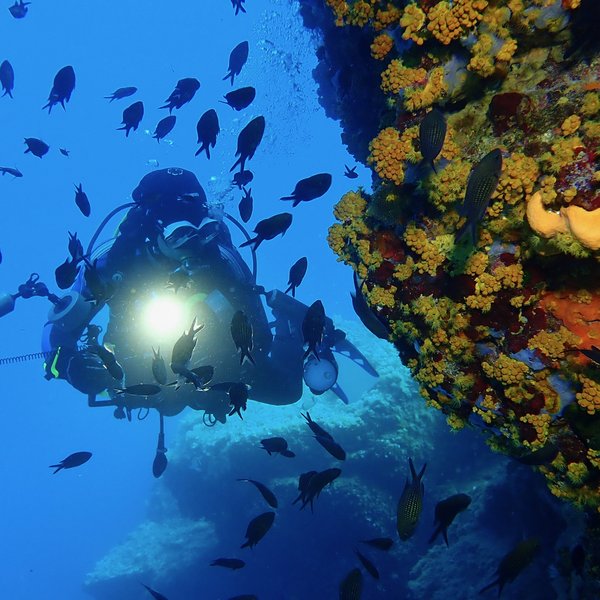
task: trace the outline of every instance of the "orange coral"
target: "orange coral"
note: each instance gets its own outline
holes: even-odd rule
[[[427,71],[421,68],[415,69],[405,67],[400,59],[394,59],[382,73],[382,79],[381,88],[385,93],[398,94],[404,88],[415,84],[416,83],[426,81]]]
[[[376,138],[372,140],[369,146],[370,152],[367,162],[375,165],[375,169],[377,173],[382,179],[386,179],[399,185],[403,182],[404,174],[403,164],[406,159],[411,147],[402,140],[398,131],[392,127],[388,127],[379,132]]]
[[[371,54],[375,59],[379,60],[383,60],[391,50],[394,44],[393,40],[388,34],[384,33],[376,37],[371,45]]]

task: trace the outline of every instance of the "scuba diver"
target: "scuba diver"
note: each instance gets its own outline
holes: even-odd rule
[[[300,400],[304,381],[315,395],[331,389],[346,403],[348,399],[337,382],[338,368],[332,352],[347,356],[374,377],[378,373],[326,316],[318,356],[305,359],[302,324],[309,307],[279,290],[266,291],[256,283],[256,256],[253,249],[251,270],[234,246],[225,219],[239,228],[248,241],[249,236],[236,220],[219,209],[210,208],[204,191],[193,172],[171,167],[146,174],[132,193],[132,201],[113,210],[100,224],[81,259],[81,265],[71,289],[62,297],[56,296],[33,274],[16,294],[0,294],[0,316],[11,312],[18,297],[46,296],[53,305],[43,330],[42,345],[47,379],[62,379],[87,396],[90,407],[111,406],[116,418],[131,420],[132,411],[138,410],[139,420],[153,408],[160,414],[160,428],[153,472],[158,478],[167,466],[163,417],[179,414],[186,406],[204,412],[204,424],[225,423],[228,414],[240,413],[232,393],[244,385],[242,397],[267,404],[286,405]],[[242,312],[251,328],[247,351],[251,349],[251,360],[241,360],[233,334],[233,318]],[[110,219],[127,208],[114,238],[96,247],[96,242]],[[272,312],[272,320],[268,319],[266,307]]]

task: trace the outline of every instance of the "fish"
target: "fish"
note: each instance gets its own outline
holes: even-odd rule
[[[168,108],[170,113],[174,108],[179,109],[185,104],[191,101],[200,87],[200,82],[195,78],[183,78],[178,81],[173,91],[165,101],[167,103],[159,108]]]
[[[246,160],[252,159],[263,137],[265,128],[265,117],[259,116],[250,121],[241,131],[238,136],[237,145],[235,156],[238,158],[229,171],[232,172],[239,164],[240,168],[240,172],[244,171]]]
[[[170,115],[159,121],[155,129],[154,133],[152,137],[156,139],[158,143],[168,134],[171,132],[175,125],[176,121],[176,116]]]
[[[78,265],[80,260],[71,259],[67,258],[64,262],[55,269],[55,280],[58,287],[63,290],[71,287],[76,280],[79,269]]]
[[[83,258],[84,251],[83,246],[81,242],[78,238],[76,233],[72,234],[71,232],[68,232],[69,237],[68,248],[69,253],[74,260],[78,260]]]
[[[227,74],[222,78],[225,80],[230,78],[231,82],[231,85],[233,85],[235,77],[239,75],[248,58],[249,50],[249,45],[247,41],[243,41],[236,46],[231,52],[229,57],[228,70]],[[241,5],[244,0],[237,0],[244,13],[245,11]]]
[[[104,97],[105,99],[109,99],[110,102],[128,97],[136,93],[137,91],[137,87],[129,86],[131,87],[125,87],[119,88],[109,95]]]
[[[244,560],[233,558],[219,558],[212,561],[209,566],[218,566],[226,568],[233,570],[237,570],[243,568],[246,564]]]
[[[75,87],[76,78],[74,70],[72,66],[68,65],[60,69],[55,76],[51,90],[49,95],[47,104],[43,106],[42,110],[48,107],[48,112],[50,113],[53,106],[60,103],[64,110],[65,108],[65,102],[69,102],[72,93]]]
[[[458,211],[460,216],[466,219],[464,223],[455,234],[455,243],[461,242],[466,233],[470,234],[471,242],[475,244],[477,228],[485,213],[492,195],[496,189],[502,170],[502,152],[496,148],[483,157],[471,170],[468,180],[464,200]]]
[[[247,541],[241,545],[242,549],[247,547],[252,548],[265,536],[272,526],[275,518],[275,513],[271,511],[272,512],[266,512],[258,516],[251,520],[247,527],[246,534]]]
[[[187,287],[191,280],[190,273],[185,267],[181,266],[169,273],[167,283],[165,287],[168,289],[173,289],[176,294],[179,289]]]
[[[152,367],[152,372],[156,382],[162,385],[166,385],[167,381],[167,373],[165,361],[160,352],[160,347],[156,350],[152,349],[153,354]]]
[[[302,417],[306,420],[307,424],[311,430],[315,435],[315,437],[328,438],[333,441],[333,436],[312,419],[308,410],[306,414],[300,413]]]
[[[165,450],[157,449],[153,463],[152,468],[153,476],[158,479],[163,474],[166,469],[168,465],[168,460],[166,456]]]
[[[372,561],[367,558],[355,548],[355,552],[359,560],[365,569],[373,578],[377,580],[380,578],[379,573]]]
[[[253,101],[256,95],[256,91],[254,87],[243,87],[225,94],[225,101],[220,102],[226,104],[236,111],[240,111],[248,107]]]
[[[28,11],[28,6],[32,2],[24,2],[24,0],[17,0],[14,5],[10,6],[8,10],[9,10],[12,16],[17,19],[21,19],[25,17]]]
[[[27,148],[24,153],[31,153],[35,156],[41,158],[48,152],[49,146],[44,142],[40,139],[36,138],[25,138],[24,144],[25,142]]]
[[[300,180],[296,185],[291,195],[282,197],[281,200],[293,200],[292,207],[296,207],[301,202],[307,202],[318,198],[322,196],[328,191],[331,186],[332,180],[331,174],[327,173],[320,173],[310,177]]]
[[[251,189],[247,190],[244,187],[243,190],[244,194],[238,205],[238,210],[241,218],[244,223],[247,223],[250,219],[252,215],[253,209],[253,198],[251,194]]]
[[[307,257],[302,257],[295,262],[290,269],[289,273],[288,282],[288,287],[285,291],[286,294],[291,291],[292,296],[295,297],[296,288],[301,284],[305,275],[307,271],[308,263]]]
[[[125,109],[122,114],[122,127],[117,128],[117,130],[125,130],[126,134],[127,138],[131,129],[136,131],[144,115],[144,106],[142,101],[136,101]]]
[[[246,0],[231,0],[232,6],[235,10],[235,17],[240,13],[238,12],[247,13],[243,5]],[[252,600],[256,596],[241,596],[229,600]]]
[[[114,287],[111,280],[106,283],[99,273],[99,271],[96,258],[92,263],[84,256],[85,267],[84,276],[86,285],[94,300],[98,303],[102,303],[111,298],[114,292]]]
[[[115,388],[115,393],[119,395],[124,394],[140,396],[148,396],[155,395],[161,392],[161,388],[157,385],[153,384],[144,384],[143,383],[129,386],[125,388]]]
[[[280,234],[283,236],[292,223],[292,215],[289,213],[281,213],[260,221],[259,221],[253,231],[257,235],[254,237],[241,244],[240,247],[252,246],[252,247],[255,252],[262,242],[266,240],[271,240]]]
[[[238,187],[238,189],[241,189],[252,181],[254,177],[253,173],[249,170],[244,170],[234,174],[232,183]]]
[[[535,538],[529,538],[522,541],[518,544],[502,558],[496,572],[496,579],[479,591],[480,594],[498,585],[498,596],[500,596],[504,587],[508,583],[512,583],[523,570],[532,562],[540,547],[539,541]]]
[[[51,465],[48,467],[56,469],[53,474],[57,473],[63,469],[69,469],[80,466],[84,464],[89,461],[92,456],[92,453],[87,451],[82,451],[71,454],[57,464]]]
[[[437,503],[435,509],[434,526],[437,526],[428,542],[432,543],[438,536],[441,533],[447,546],[449,546],[447,534],[447,530],[458,514],[468,508],[471,502],[470,496],[461,493],[453,495]]]
[[[64,156],[67,157],[69,157],[70,151],[64,148],[59,148],[59,152]]]
[[[571,564],[574,571],[579,577],[583,576],[586,558],[586,553],[583,545],[579,542],[572,550],[570,555],[571,559]]]
[[[394,541],[390,538],[385,537],[383,538],[375,538],[367,540],[361,540],[361,544],[362,543],[369,545],[382,551],[389,551],[393,545]]]
[[[434,108],[425,115],[421,122],[419,128],[420,149],[423,157],[423,161],[430,164],[435,173],[437,173],[434,163],[434,161],[440,153],[442,149],[446,135],[447,127],[444,115],[438,109]]]
[[[208,159],[210,159],[210,149],[215,147],[217,137],[220,131],[218,116],[214,109],[210,109],[201,116],[196,125],[197,135],[197,143],[201,144],[200,148],[196,151],[195,156],[197,156],[204,150]]]
[[[579,352],[583,354],[588,358],[600,366],[600,348],[592,344],[591,349],[580,349]]]
[[[98,356],[110,374],[115,380],[120,381],[123,379],[124,375],[123,369],[116,359],[114,353],[102,345],[98,345],[92,349]]]
[[[356,169],[357,167],[355,166],[350,169],[347,165],[343,165],[345,166],[345,170],[344,175],[345,176],[350,179],[354,179],[358,178],[358,174],[356,173]]]
[[[84,216],[89,217],[91,212],[91,208],[89,200],[86,193],[82,190],[82,185],[80,182],[79,186],[75,185],[76,192],[75,197],[75,202],[77,206],[81,212]]]
[[[353,277],[355,291],[351,295],[352,305],[355,312],[365,327],[374,335],[380,339],[389,340],[389,331],[387,325],[379,317],[372,307],[370,307],[366,300],[362,291],[363,282],[360,282],[355,271]]]
[[[362,595],[363,581],[363,577],[361,571],[357,568],[353,568],[347,575],[340,584],[339,589],[339,600],[360,600]]]
[[[14,88],[14,70],[11,64],[8,60],[4,60],[0,65],[0,83],[4,92],[1,96],[5,96],[7,95],[11,98],[13,98],[12,91]]]
[[[397,529],[400,539],[404,541],[408,540],[413,534],[416,528],[423,507],[424,485],[421,480],[424,474],[427,465],[425,463],[417,476],[411,457],[409,463],[412,479],[410,483],[407,479],[397,507]]]
[[[253,364],[256,364],[251,354],[251,351],[253,347],[253,333],[252,326],[249,321],[247,315],[242,311],[237,310],[231,321],[230,329],[232,338],[237,350],[240,354],[240,365],[242,365],[245,359],[246,359]]]
[[[5,167],[0,167],[0,172],[2,175],[9,174],[16,178],[20,178],[24,176],[23,175],[17,168]]]
[[[297,498],[292,502],[292,505],[300,501],[304,503],[307,497],[308,489],[308,485],[313,476],[317,474],[315,470],[303,473],[299,477],[298,488],[299,494]]]
[[[241,478],[236,480],[239,481],[252,483],[259,491],[263,497],[266,502],[273,508],[278,508],[278,502],[276,497],[272,491],[263,484],[255,480],[249,479]]]
[[[294,453],[288,449],[288,442],[282,437],[274,437],[261,440],[261,448],[265,450],[270,456],[277,453],[289,458],[295,457],[295,453]]]
[[[556,458],[559,452],[559,448],[552,442],[548,442],[543,446],[533,451],[524,454],[520,456],[514,456],[515,460],[523,464],[531,466],[538,466],[550,463]]]
[[[191,383],[198,391],[206,391],[206,386],[212,379],[214,375],[214,367],[210,366],[201,366],[193,369],[182,368],[178,374],[181,376],[186,383]],[[172,385],[176,384],[176,391],[180,386],[180,382],[175,382],[166,385]],[[230,384],[225,384],[222,390],[227,391]]]
[[[167,597],[160,593],[154,590],[142,582],[141,584],[151,595],[155,600],[168,600]]]
[[[231,385],[228,390],[229,402],[231,409],[227,416],[232,416],[236,413],[243,420],[241,412],[247,410],[248,388],[245,383],[238,382]]]
[[[319,361],[317,346],[322,343],[325,325],[325,313],[323,305],[320,300],[316,300],[308,309],[303,319],[302,323],[303,343],[308,345],[307,350],[304,352],[302,360],[306,360],[311,354]]]
[[[307,477],[305,484],[305,490],[301,491],[302,501],[301,510],[308,504],[310,504],[311,512],[313,511],[313,503],[316,498],[318,498],[322,490],[340,476],[342,471],[338,468],[331,468],[320,472],[314,473],[311,477]]]
[[[171,361],[171,368],[173,372],[177,374],[184,368],[185,368],[191,359],[196,343],[195,335],[204,328],[203,324],[196,325],[196,318],[194,318],[189,330],[183,333],[181,337],[177,341],[173,347]]]
[[[329,437],[325,437],[316,435],[314,437],[317,442],[324,448],[335,458],[342,461],[346,459],[346,453],[344,449],[334,440]]]

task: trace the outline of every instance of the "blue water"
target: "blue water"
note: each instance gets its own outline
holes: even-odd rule
[[[287,0],[247,0],[247,13],[235,17],[229,0],[121,2],[33,2],[25,19],[15,21],[6,9],[0,16],[2,39],[0,60],[9,59],[15,70],[14,99],[0,98],[1,132],[0,165],[20,168],[24,178],[1,177],[0,290],[12,292],[34,272],[55,292],[54,269],[67,257],[67,231],[77,231],[85,246],[104,214],[128,200],[130,192],[154,164],[193,170],[212,201],[220,201],[234,214],[242,193],[229,185],[238,131],[255,116],[266,116],[266,134],[249,168],[256,174],[251,186],[256,205],[251,223],[291,207],[277,199],[291,192],[297,180],[325,170],[335,176],[327,196],[293,209],[294,222],[287,234],[259,248],[259,282],[268,289],[286,286],[289,267],[301,256],[308,256],[309,268],[298,297],[307,304],[321,298],[328,314],[357,323],[350,304],[351,272],[337,261],[325,242],[334,204],[346,190],[369,186],[370,172],[359,164],[359,179],[350,182],[342,176],[344,164],[355,164],[341,143],[339,125],[325,117],[310,73],[316,64],[315,40],[303,27],[295,3]],[[217,505],[231,517],[196,566],[147,581],[170,598],[225,598],[238,593],[257,593],[261,599],[334,598],[340,580],[355,563],[353,546],[359,538],[394,534],[395,504],[403,486],[407,457],[417,451],[416,462],[430,461],[428,490],[438,490],[426,499],[423,526],[410,547],[377,563],[386,576],[380,585],[365,581],[365,598],[408,598],[409,571],[426,551],[434,503],[445,494],[471,490],[507,467],[498,456],[487,462],[479,435],[467,434],[460,441],[446,432],[441,414],[423,419],[422,404],[404,372],[393,374],[409,388],[386,387],[388,404],[404,403],[402,418],[407,431],[398,431],[394,453],[378,452],[377,441],[388,417],[381,404],[360,414],[361,393],[374,383],[364,375],[354,373],[347,383],[353,409],[331,397],[319,401],[313,412],[332,421],[355,409],[362,425],[339,429],[340,440],[357,460],[344,474],[382,492],[385,502],[377,507],[346,492],[341,505],[324,491],[314,517],[291,506],[298,473],[335,464],[316,444],[294,463],[269,461],[263,451],[234,448],[227,459],[227,444],[199,467],[179,456],[164,482],[153,479],[151,466],[156,440],[156,419],[131,423],[114,420],[111,409],[89,409],[84,396],[62,381],[45,382],[40,360],[0,367],[3,416],[0,597],[14,600],[116,598],[112,594],[94,596],[82,585],[96,564],[148,518],[166,517],[167,489],[185,491],[177,500],[180,516],[223,523],[223,515],[210,515]],[[233,479],[241,476],[274,481],[286,503],[276,518],[283,523],[251,553],[245,572],[230,574],[207,569],[208,559],[237,554],[248,519],[266,509],[253,489],[240,489]],[[17,301],[16,311],[0,321],[0,357],[38,352],[49,303],[37,298]],[[248,39],[251,54],[235,86],[255,85],[258,98],[241,114],[218,102],[232,87],[223,81],[231,48]],[[157,122],[168,113],[158,108],[182,77],[197,77],[202,85],[192,102],[176,112],[177,126],[160,145],[150,136]],[[217,109],[222,130],[211,160],[196,156],[196,120],[209,108]],[[78,84],[65,110],[42,111],[56,72],[65,65],[74,66]],[[234,432],[255,427],[256,439],[278,434],[278,407],[271,407],[260,422],[231,423]],[[139,129],[127,138],[119,128],[122,110],[136,99],[144,100],[145,114]],[[88,465],[53,476],[48,466],[81,449],[95,454]],[[498,523],[511,517],[498,505],[490,524],[469,522],[465,535],[481,525],[481,540],[489,540]],[[24,153],[24,137],[39,137],[51,146],[43,160]],[[92,217],[85,219],[74,204],[74,184],[81,183],[91,200]],[[138,86],[137,96],[109,104],[103,97],[123,86]],[[186,432],[196,415],[186,415],[168,420],[169,437],[176,443],[178,422]],[[137,581],[128,580],[121,598],[149,598]],[[313,444],[295,406],[292,417],[298,422],[297,445]],[[371,512],[389,515],[387,532],[369,525]],[[500,558],[523,533],[516,528],[496,549]],[[496,564],[488,563],[483,581],[475,579],[469,590],[489,582]],[[70,149],[70,159],[59,154],[58,147]],[[294,486],[285,488],[284,477],[294,478]],[[357,510],[365,522],[355,522]]]

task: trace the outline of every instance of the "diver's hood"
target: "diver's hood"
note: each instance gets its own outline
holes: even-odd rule
[[[161,221],[165,226],[184,219],[197,227],[208,214],[206,194],[195,176],[192,172],[179,168],[168,168],[154,171],[145,175],[132,193],[132,198],[136,203],[149,211],[153,217]]]

